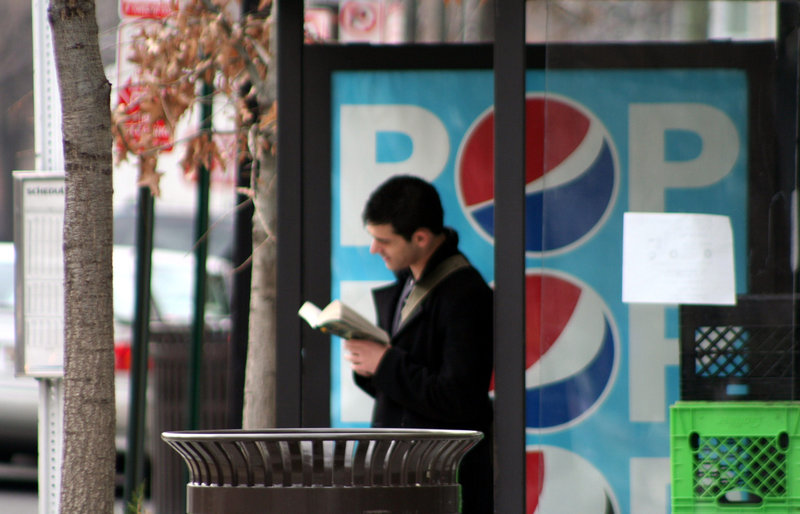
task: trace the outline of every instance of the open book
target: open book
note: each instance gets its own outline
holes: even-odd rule
[[[386,332],[369,321],[359,314],[355,310],[338,300],[334,300],[323,309],[321,309],[312,303],[307,301],[299,309],[298,314],[313,328],[347,339],[364,339],[389,344],[389,336]]]

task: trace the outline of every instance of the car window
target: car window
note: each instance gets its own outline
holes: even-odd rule
[[[190,265],[177,268],[170,268],[160,267],[155,262],[152,271],[151,294],[157,313],[158,318],[163,321],[187,323],[191,318],[194,292],[193,281],[193,269]]]
[[[154,268],[152,281],[151,292],[158,317],[161,321],[187,323],[192,319],[194,307],[194,273],[192,269],[184,268],[180,271]],[[206,280],[206,297],[205,314],[213,316],[224,316],[229,314],[227,295],[223,278],[216,275],[207,275]]]
[[[227,285],[223,277],[218,275],[209,275],[207,279],[206,304],[206,314],[217,317],[221,317],[230,315],[229,292]]]
[[[113,280],[113,299],[114,315],[116,319],[124,323],[132,323],[133,319],[135,297],[134,282],[134,276],[131,274],[132,270],[124,270],[115,266]]]
[[[191,252],[197,243],[194,233],[194,221],[193,214],[188,212],[181,214],[156,212],[153,230],[153,247],[186,252]],[[233,243],[233,215],[225,216],[211,216],[211,223],[208,230],[208,250],[210,255],[214,255],[230,259],[232,255]],[[118,209],[114,217],[114,243],[124,245],[134,245],[136,241],[136,233],[137,221],[135,208]]]
[[[151,319],[170,323],[185,324],[191,322],[194,308],[194,266],[184,264],[180,265],[166,264],[154,256],[151,271]],[[124,323],[131,323],[133,318],[135,297],[135,282],[131,260],[126,267],[114,267],[114,302],[115,318]],[[223,276],[209,273],[206,278],[206,315],[216,317],[228,316],[230,312],[227,286]]]

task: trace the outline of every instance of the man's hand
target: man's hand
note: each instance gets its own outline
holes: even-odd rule
[[[351,362],[351,369],[356,373],[363,376],[372,376],[376,370],[384,354],[388,350],[388,345],[383,344],[367,340],[346,340],[343,345],[347,351],[344,355],[345,359]]]

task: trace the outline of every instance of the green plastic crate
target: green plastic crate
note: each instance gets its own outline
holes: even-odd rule
[[[672,513],[712,514],[717,513],[777,513],[800,512],[800,402],[679,402],[670,407],[671,471]]]

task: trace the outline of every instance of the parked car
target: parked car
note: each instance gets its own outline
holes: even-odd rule
[[[154,212],[153,235],[153,247],[186,252],[191,252],[197,242],[194,225],[194,211],[157,202]],[[208,254],[231,260],[233,255],[234,213],[210,212],[209,217],[209,225],[207,233],[208,249]],[[125,203],[115,207],[114,215],[114,245],[134,245],[136,241],[137,219],[137,211],[138,207],[136,203]]]
[[[17,453],[35,453],[37,447],[39,386],[35,378],[15,376],[14,283],[14,248],[11,242],[0,242],[0,458],[7,459]],[[136,260],[135,247],[115,244],[113,254],[114,277],[113,283],[114,321],[115,340],[116,436],[118,452],[123,455],[126,445],[129,403],[131,340],[135,290],[134,285]],[[151,321],[156,321],[162,326],[185,327],[191,323],[193,312],[194,255],[190,253],[154,248],[152,256],[151,297]],[[225,330],[229,327],[229,279],[232,268],[226,260],[211,256],[207,262],[206,324]]]
[[[0,459],[8,460],[15,452],[30,453],[36,449],[37,422],[39,393],[36,381],[32,378],[15,378],[14,346],[15,336],[14,291],[14,248],[12,243],[0,243]]]

